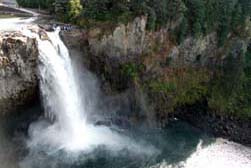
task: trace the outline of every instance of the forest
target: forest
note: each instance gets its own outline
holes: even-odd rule
[[[175,21],[179,21],[179,28],[176,33],[178,42],[181,42],[187,35],[191,34],[196,37],[207,34],[213,31],[217,31],[219,35],[219,44],[223,44],[229,32],[237,32],[245,21],[245,18],[251,14],[251,1],[247,0],[224,0],[220,1],[216,0],[129,0],[82,0],[26,0],[18,0],[18,2],[21,6],[35,8],[39,7],[50,9],[57,14],[62,21],[71,22],[84,26],[86,20],[120,22],[127,22],[136,16],[143,15],[148,16],[148,30],[155,30],[166,25],[171,22]]]

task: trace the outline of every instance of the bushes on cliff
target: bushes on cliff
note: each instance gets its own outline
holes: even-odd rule
[[[241,98],[242,94],[243,71],[242,60],[242,55],[237,57],[235,55],[231,54],[230,55],[229,54],[225,60],[224,59],[225,64],[221,65],[217,71],[216,72],[216,77],[212,82],[210,86],[211,88],[211,94],[209,98],[209,106],[213,109],[217,110],[218,112],[225,113],[233,113],[239,108],[238,103],[238,99]]]
[[[249,118],[251,118],[251,103],[250,105],[251,99],[251,68],[251,42],[248,47],[247,51],[245,55],[244,70],[244,80],[243,85],[244,103],[242,104],[246,105],[243,107],[243,112],[244,114],[248,114]]]
[[[214,31],[218,32],[219,44],[223,45],[230,32],[238,30],[243,25],[245,20],[251,14],[251,2],[247,0],[224,0],[220,1],[216,0],[150,0],[152,1],[144,0],[133,0],[129,1],[125,0],[105,0],[101,1],[97,0],[82,0],[83,7],[82,18],[100,21],[123,22],[129,21],[132,18],[140,15],[144,15],[148,16],[148,21],[147,28],[150,30],[155,30],[167,25],[176,24],[176,40],[180,43],[185,36],[192,35],[198,37]]]
[[[173,69],[171,74],[167,77],[158,77],[158,79],[152,79],[144,84],[144,88],[146,89],[146,92],[150,92],[149,94],[154,96],[159,95],[161,96],[160,100],[165,99],[168,107],[164,107],[172,111],[173,110],[177,107],[180,106],[189,104],[193,104],[200,100],[208,95],[208,84],[210,79],[209,76],[209,71],[206,69],[200,68],[202,69],[195,69],[191,67],[186,67],[188,68],[177,68]]]
[[[247,52],[242,51],[236,55],[236,53],[230,53],[225,60],[225,64],[220,66],[216,77],[212,82],[210,86],[210,94],[208,98],[209,106],[210,108],[215,110],[218,112],[225,114],[225,113],[245,118],[251,118],[251,103],[250,105],[251,99],[251,61],[250,63],[251,57],[251,47],[248,47]]]
[[[220,115],[224,115],[238,117],[247,119],[251,118],[251,63],[251,43],[250,43],[246,52],[242,40],[231,43],[226,47],[220,62],[214,64],[213,68],[187,66],[183,67],[175,67],[167,65],[165,69],[159,70],[152,75],[151,73],[145,77],[142,78],[142,83],[145,93],[148,93],[151,101],[157,101],[156,105],[158,110],[163,107],[165,113],[171,112],[177,108],[187,105],[193,105],[199,102],[203,101],[207,102],[208,106],[207,108],[215,112]],[[155,68],[157,69],[161,67]]]

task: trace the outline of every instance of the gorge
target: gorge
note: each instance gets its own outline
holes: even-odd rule
[[[142,16],[134,19],[131,23],[121,24],[107,32],[98,26],[89,30],[77,29],[62,31],[53,24],[49,25],[37,23],[37,16],[30,18],[16,18],[0,19],[0,103],[1,123],[0,156],[1,168],[17,167],[22,168],[78,168],[82,167],[93,168],[107,168],[118,167],[137,168],[141,167],[148,168],[202,168],[251,168],[250,129],[250,120],[236,119],[234,115],[227,116],[211,113],[204,109],[208,105],[202,101],[195,104],[189,104],[190,100],[197,99],[197,94],[203,101],[204,86],[199,84],[207,83],[212,76],[211,66],[216,66],[219,60],[225,60],[228,54],[233,54],[234,61],[240,58],[241,49],[248,50],[249,38],[245,39],[234,37],[223,50],[218,48],[215,41],[215,34],[211,34],[204,38],[199,39],[187,38],[181,45],[173,44],[169,33],[165,29],[155,32],[146,32],[147,18]],[[176,87],[185,88],[184,93],[196,93],[187,99],[182,93],[178,99],[188,103],[173,109],[174,91]],[[176,75],[181,75],[184,83],[180,84]],[[174,81],[174,86],[168,84]],[[223,139],[218,137],[228,138],[229,140]],[[223,61],[219,63],[227,64]],[[229,141],[233,140],[239,143]]]

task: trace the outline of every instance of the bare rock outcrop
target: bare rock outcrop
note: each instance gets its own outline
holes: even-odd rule
[[[0,33],[0,115],[4,115],[8,113],[32,102],[36,96],[37,88],[38,84],[37,75],[38,51],[36,39],[30,38],[25,36],[18,32],[6,32],[4,33]]]

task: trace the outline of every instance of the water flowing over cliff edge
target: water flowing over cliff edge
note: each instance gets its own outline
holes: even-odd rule
[[[166,129],[152,129],[144,126],[138,130],[133,126],[140,117],[135,116],[135,121],[129,118],[129,124],[125,125],[121,124],[125,118],[112,120],[106,123],[104,116],[114,116],[106,112],[110,110],[115,113],[119,112],[121,107],[111,110],[118,105],[110,105],[109,100],[114,101],[109,98],[101,96],[93,96],[101,98],[101,105],[97,107],[93,100],[91,94],[95,94],[86,83],[96,83],[90,82],[90,78],[83,78],[79,79],[68,50],[59,36],[60,28],[52,32],[47,32],[33,25],[29,26],[24,25],[19,31],[18,35],[14,33],[8,33],[3,36],[4,41],[7,37],[8,47],[3,47],[3,53],[1,57],[4,71],[9,70],[10,65],[13,65],[13,72],[20,73],[9,77],[20,76],[23,80],[22,71],[14,68],[18,67],[15,60],[9,62],[9,58],[14,58],[19,57],[27,59],[27,55],[36,51],[36,63],[33,68],[35,76],[27,75],[40,80],[40,88],[45,114],[29,126],[28,135],[28,140],[25,136],[27,151],[18,163],[18,167],[25,168],[32,168],[37,165],[39,168],[52,167],[77,167],[81,166],[90,167],[132,167],[148,167],[152,168],[167,167],[176,168],[174,167],[194,168],[203,166],[214,167],[222,167],[234,168],[237,166],[241,168],[247,168],[251,166],[250,149],[246,147],[224,140],[214,138],[187,124],[174,119]],[[127,46],[130,54],[139,51],[144,51],[139,49],[134,50],[130,48],[136,47],[139,41],[144,47],[143,38],[132,39],[128,37],[128,45],[121,45],[110,37],[108,41],[113,41],[112,45],[117,45],[117,53],[113,50],[103,50],[102,48],[93,48],[97,52],[97,56],[107,51],[112,58],[115,58],[119,52],[119,47]],[[14,54],[10,54],[9,44],[27,44],[22,41],[12,39],[17,36],[33,41],[34,49],[28,45],[24,52],[21,50],[15,50]],[[95,122],[90,115],[96,114],[96,110],[104,114],[99,116],[100,122]],[[134,109],[126,108],[127,114],[134,113]],[[130,64],[122,71],[127,73],[127,68],[134,69]],[[8,84],[2,85],[4,90],[11,85]],[[103,46],[108,46],[111,44],[104,41]],[[124,57],[128,56],[127,50],[124,51]],[[137,95],[140,91],[136,86],[135,89]],[[85,68],[81,73],[89,73]],[[146,24],[141,19],[141,25]],[[139,33],[145,32],[142,28],[139,32]],[[13,45],[19,49],[20,45]],[[103,109],[105,103],[108,107]],[[27,63],[22,60],[17,62]],[[132,122],[132,130],[129,127]],[[119,99],[124,96],[118,95]],[[221,155],[220,159],[215,157]],[[138,105],[144,104],[141,101]],[[117,29],[119,35],[120,30]],[[32,52],[28,49],[33,49]],[[126,58],[121,61],[126,61]],[[156,122],[160,120],[153,120]]]
[[[54,32],[47,32],[48,37],[44,40],[41,40],[38,34],[34,34],[29,30],[22,31],[29,36],[37,39],[38,44],[40,65],[39,64],[40,87],[44,107],[46,115],[53,123],[51,124],[43,120],[30,126],[30,133],[31,139],[28,145],[32,148],[36,148],[38,146],[50,146],[49,150],[53,150],[55,152],[58,150],[77,152],[92,150],[92,148],[102,145],[107,146],[113,150],[119,150],[126,148],[139,152],[142,151],[148,153],[154,152],[155,149],[150,147],[144,149],[128,138],[113,131],[109,127],[101,126],[94,126],[94,123],[87,122],[87,111],[90,109],[91,101],[88,96],[88,88],[86,87],[80,90],[77,83],[76,76],[73,71],[72,64],[70,59],[68,50],[61,40],[59,34],[61,28],[57,28]],[[81,100],[81,93],[83,96],[84,101]],[[89,79],[83,79],[84,82]]]

